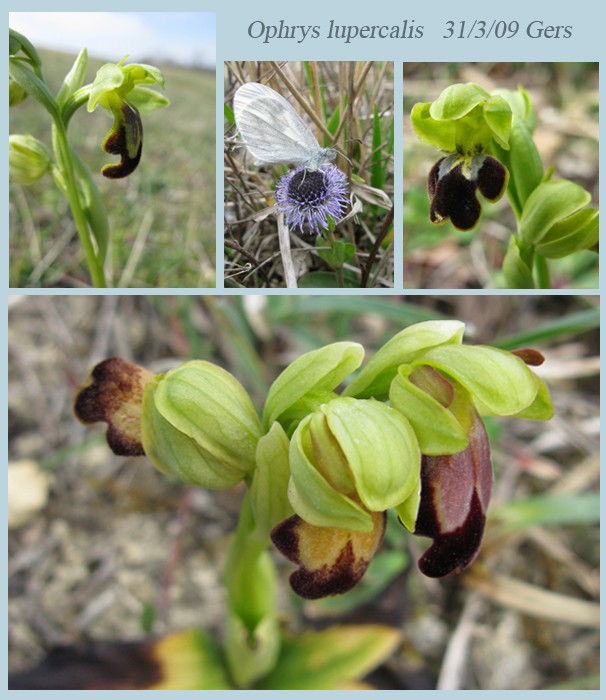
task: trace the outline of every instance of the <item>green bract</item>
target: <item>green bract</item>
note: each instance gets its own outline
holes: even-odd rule
[[[255,466],[255,455],[261,432],[260,422],[246,391],[230,373],[211,363],[203,361],[191,361],[154,379],[145,389],[141,422],[142,443],[146,454],[157,468],[186,482],[212,489],[223,489],[234,485],[251,473]]]
[[[278,523],[290,516],[293,512],[287,497],[288,482],[290,477],[289,454],[289,440],[284,430],[280,424],[275,422],[267,433],[261,437],[258,443],[256,453],[256,468],[253,475],[250,490],[250,500],[255,523],[254,536],[261,541],[267,538],[272,528]]]
[[[533,270],[534,251],[531,245],[527,244],[517,236],[510,236],[508,246],[503,263],[503,274],[508,286],[512,288],[521,289],[530,289],[535,286],[532,268]]]
[[[410,499],[418,503],[420,484],[420,452],[414,432],[402,414],[380,402],[343,397],[335,399],[301,421],[292,438],[290,449],[291,480],[289,490],[289,498],[296,513],[307,522],[314,525],[368,532],[373,527],[369,512],[380,512],[400,505]]]

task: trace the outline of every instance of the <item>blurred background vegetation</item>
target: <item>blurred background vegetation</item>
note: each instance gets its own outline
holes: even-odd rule
[[[206,358],[228,369],[245,385],[260,410],[272,379],[294,358],[325,343],[346,339],[362,342],[368,355],[403,327],[425,319],[456,318],[467,323],[466,341],[508,348],[535,347],[545,354],[547,362],[536,370],[550,385],[556,416],[547,423],[508,419],[488,419],[496,478],[486,535],[478,560],[464,573],[436,581],[421,577],[415,565],[424,545],[392,520],[381,553],[374,560],[362,584],[349,594],[324,601],[304,602],[291,595],[285,580],[293,566],[276,556],[284,580],[279,597],[286,625],[293,631],[348,621],[391,624],[402,631],[402,646],[367,682],[382,688],[578,689],[599,687],[599,297],[454,295],[450,296],[202,296],[33,296],[12,298],[9,307],[9,532],[8,589],[9,669],[13,672],[32,666],[54,645],[92,639],[131,640],[197,625],[218,632],[224,623],[224,590],[221,584],[222,559],[240,507],[241,489],[213,493],[171,482],[153,469],[144,458],[118,458],[105,445],[103,426],[83,428],[72,415],[73,394],[94,364],[107,356],[121,356],[160,372],[190,358]],[[20,497],[32,495],[35,483],[40,499],[19,511]],[[17,477],[25,471],[25,486]]]
[[[325,239],[294,230],[290,231],[291,253],[299,287],[393,287],[393,63],[389,62],[226,62],[225,67],[225,96],[226,136],[224,197],[225,201],[225,287],[261,288],[286,286],[273,207],[276,182],[294,166],[258,167],[243,147],[238,147],[232,105],[233,96],[238,87],[245,82],[261,82],[269,85],[296,106],[292,91],[305,101],[334,138],[320,137],[321,147],[334,146],[341,154],[334,163],[348,175],[353,204],[358,210],[355,218],[348,218],[336,226],[335,237],[355,246],[355,254],[343,266],[343,284],[337,283],[333,267],[321,256],[328,247]],[[300,113],[317,137],[319,132],[306,114]],[[282,72],[292,87],[288,86],[278,72]]]
[[[404,287],[409,288],[486,288],[503,286],[500,271],[509,236],[516,231],[516,220],[505,195],[497,204],[484,203],[482,216],[477,227],[469,232],[459,232],[448,222],[438,227],[430,223],[427,177],[432,166],[441,156],[437,150],[420,142],[410,125],[410,113],[414,103],[434,101],[444,88],[453,83],[475,82],[490,91],[500,86],[513,90],[522,85],[529,93],[537,116],[537,125],[534,136],[545,169],[555,168],[554,178],[567,178],[583,186],[592,194],[591,206],[599,207],[598,176],[598,63],[404,63]],[[553,288],[598,289],[598,255],[583,251],[562,260],[549,260]]]
[[[166,79],[164,92],[172,103],[166,108],[143,117],[144,138],[142,159],[136,171],[124,180],[109,180],[100,174],[101,167],[116,159],[102,151],[101,142],[113,124],[109,114],[100,108],[90,115],[84,105],[73,118],[69,130],[70,142],[93,173],[109,214],[111,235],[107,265],[109,285],[119,287],[155,287],[170,288],[215,287],[215,70],[158,64]],[[83,254],[67,202],[49,174],[31,187],[10,185],[10,287],[78,287],[88,285]],[[10,133],[32,133],[50,147],[51,119],[41,105],[30,97],[10,110]],[[76,56],[41,50],[44,75],[53,92],[57,91]],[[90,58],[85,83],[93,81],[97,68],[106,62]]]

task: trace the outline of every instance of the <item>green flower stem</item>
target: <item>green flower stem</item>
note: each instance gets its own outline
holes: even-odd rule
[[[550,273],[546,259],[542,256],[535,253],[534,259],[538,285],[539,288],[546,289],[551,289]]]
[[[224,578],[228,594],[228,611],[225,635],[225,646],[226,656],[233,680],[239,688],[249,688],[259,679],[271,671],[276,666],[281,644],[280,627],[276,609],[277,577],[274,565],[268,551],[269,537],[254,537],[255,523],[248,492],[243,502],[236,531],[230,544],[225,565]]]
[[[345,287],[344,277],[343,272],[343,265],[342,263],[333,267],[339,288]],[[332,250],[334,251],[336,242],[336,240],[333,233],[332,226],[330,226],[324,231],[324,235],[327,241],[330,245]]]
[[[75,177],[71,153],[67,138],[66,129],[62,119],[53,115],[53,144],[58,166],[65,183],[66,193],[80,240],[84,250],[87,265],[93,286],[97,288],[107,288],[102,262],[96,254],[91,239],[85,214],[82,208]]]
[[[255,576],[255,571],[266,566],[265,560],[270,542],[268,538],[262,541],[252,536],[255,524],[248,493],[244,500],[235,534],[230,544],[225,565],[224,577],[228,594],[228,604],[231,611],[243,619],[249,630],[253,631],[260,619],[275,610],[274,601],[268,594],[266,587],[265,576]]]

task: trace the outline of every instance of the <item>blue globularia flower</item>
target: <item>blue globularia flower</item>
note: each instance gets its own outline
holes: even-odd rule
[[[314,170],[309,170],[304,165],[290,171],[279,180],[276,190],[277,209],[285,215],[286,224],[303,232],[306,223],[311,234],[318,234],[329,227],[328,216],[337,221],[342,218],[348,202],[348,185],[346,175],[333,164],[325,164]]]

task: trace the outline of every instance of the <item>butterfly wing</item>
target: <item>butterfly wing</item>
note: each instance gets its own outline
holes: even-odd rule
[[[254,158],[257,165],[267,164],[290,163],[298,164],[309,163],[315,164],[322,161],[322,154],[327,150],[320,147],[311,130],[286,99],[268,86],[257,83],[245,83],[236,92],[234,99],[234,112],[237,126],[244,144]]]

